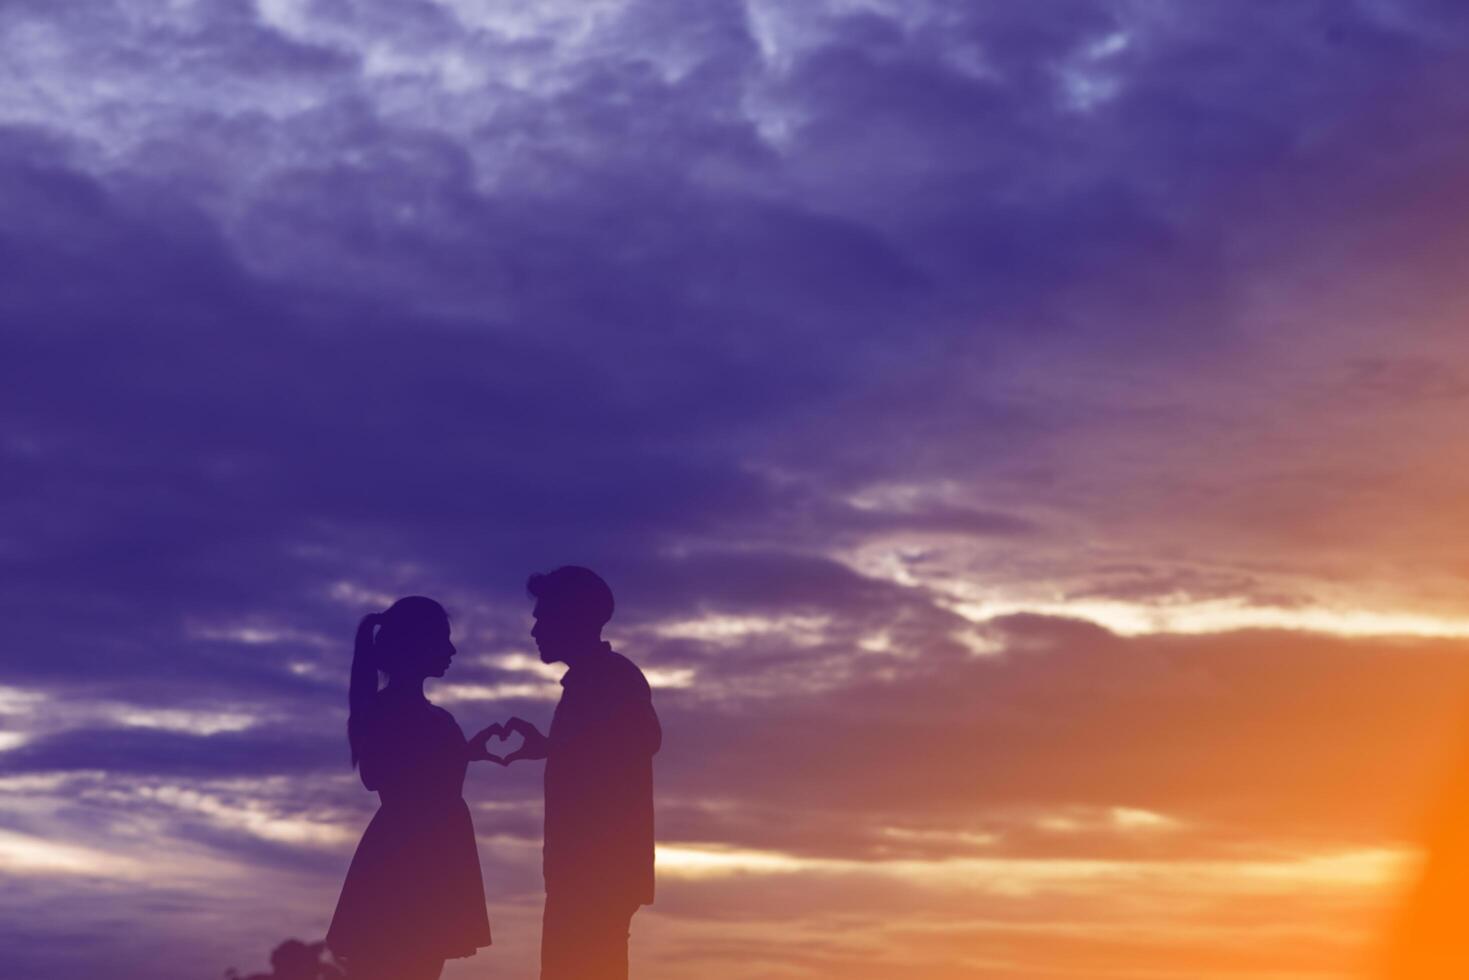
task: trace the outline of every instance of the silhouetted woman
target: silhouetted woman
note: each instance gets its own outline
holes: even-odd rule
[[[455,652],[445,609],[429,598],[413,596],[398,600],[386,612],[365,617],[358,628],[350,680],[348,736],[354,762],[366,787],[379,793],[381,805],[364,834],[349,868],[326,940],[355,980],[436,980],[446,959],[470,956],[491,941],[473,826],[462,792],[468,761],[486,757],[472,749],[452,715],[424,698],[424,679],[443,676]],[[388,684],[378,691],[379,671],[388,675]]]

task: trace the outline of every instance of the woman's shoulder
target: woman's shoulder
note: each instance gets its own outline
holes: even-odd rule
[[[370,721],[388,724],[403,724],[430,714],[434,710],[433,706],[423,699],[408,697],[385,688],[377,692],[365,709],[365,714]]]
[[[456,731],[461,731],[457,722],[453,714],[448,710],[438,705],[429,703],[428,707],[432,715],[438,723],[448,726],[452,726]]]
[[[432,743],[448,738],[451,733],[459,742],[464,740],[463,732],[449,711],[424,700],[408,701],[401,699],[379,697],[364,713],[362,732],[369,744],[379,746],[395,745],[403,747],[421,742]]]

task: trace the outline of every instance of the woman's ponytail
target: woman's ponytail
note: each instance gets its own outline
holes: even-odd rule
[[[366,713],[373,703],[378,689],[379,673],[378,658],[374,640],[374,629],[383,622],[383,613],[372,613],[362,618],[356,633],[349,685],[349,708],[348,735],[352,766],[356,767],[360,757],[360,728],[364,723]]]

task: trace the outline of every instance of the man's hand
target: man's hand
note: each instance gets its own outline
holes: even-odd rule
[[[503,764],[507,765],[521,759],[535,760],[544,759],[548,756],[549,740],[534,725],[518,717],[513,717],[503,726],[506,733],[520,733],[524,739],[523,744],[503,760]]]
[[[498,723],[495,723],[477,733],[469,739],[467,743],[470,761],[489,761],[497,763],[503,766],[508,764],[508,760],[500,756],[490,753],[487,746],[488,740],[492,737],[497,737],[502,740],[506,738],[508,733],[505,727]]]

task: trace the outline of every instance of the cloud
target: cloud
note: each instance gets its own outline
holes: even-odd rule
[[[335,740],[305,739],[295,732],[196,735],[139,729],[72,729],[61,734],[38,738],[4,755],[3,766],[9,772],[47,772],[77,770],[102,770],[112,772],[175,772],[195,774],[259,774],[319,769],[340,761],[341,747]]]
[[[818,696],[793,693],[684,717],[684,691],[663,692],[658,703],[669,731],[690,731],[689,740],[671,739],[661,760],[663,783],[688,798],[725,801],[721,808],[674,809],[693,836],[773,850],[872,856],[902,848],[901,831],[933,831],[996,837],[994,844],[948,844],[952,850],[983,853],[1127,853],[1239,854],[1249,850],[1412,839],[1418,808],[1446,764],[1430,747],[1451,745],[1469,685],[1459,663],[1461,641],[1374,642],[1265,631],[1198,637],[1119,638],[1083,624],[1018,617],[995,622],[1004,652],[991,657],[943,660],[887,680],[869,678]],[[1177,833],[1131,835],[1095,815],[1134,811],[1156,814],[1178,825]],[[1064,817],[1080,836],[1051,832]],[[1375,788],[1370,800],[1360,794],[1365,781]]]

